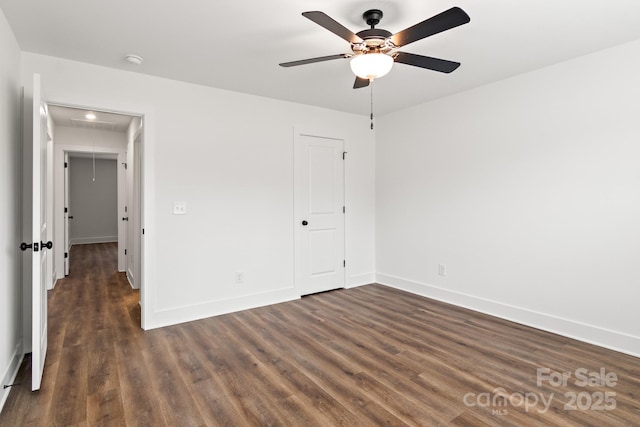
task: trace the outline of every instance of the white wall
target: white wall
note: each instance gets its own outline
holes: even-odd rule
[[[210,88],[23,52],[23,81],[27,87],[32,72],[41,73],[45,92],[50,101],[68,105],[79,105],[144,115],[143,147],[144,219],[142,304],[145,313],[144,326],[150,328],[294,298],[298,295],[293,283],[293,126],[325,129],[344,135],[348,154],[346,169],[346,223],[347,283],[351,286],[372,282],[374,275],[374,139],[365,117]],[[185,216],[172,216],[173,201],[186,201],[188,212]],[[234,271],[244,271],[245,283],[234,284]]]
[[[68,126],[55,126],[55,133],[54,144],[59,145],[64,145],[66,150],[71,151],[74,149],[70,146],[76,146],[84,148],[88,148],[95,147],[104,150],[109,149],[113,152],[125,149],[127,144],[127,134],[124,132],[112,131],[88,128],[79,128]]]
[[[106,159],[95,159],[95,169],[93,159],[72,157],[69,162],[69,186],[70,194],[69,213],[74,217],[70,222],[70,238],[71,244],[118,242],[118,219],[117,169],[116,160]]]
[[[376,137],[377,174],[376,213],[377,278],[380,282],[640,356],[640,102],[640,40],[627,44],[379,118]],[[446,264],[447,276],[438,276],[438,263]]]
[[[0,9],[0,201],[0,246],[2,250],[0,257],[0,384],[11,384],[14,378],[22,358],[21,263],[22,255],[18,247],[21,242],[21,152],[20,129],[21,125],[20,110],[20,54],[19,47],[2,11]],[[0,411],[11,389],[0,388]]]

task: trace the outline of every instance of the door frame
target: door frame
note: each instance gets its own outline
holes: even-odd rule
[[[140,261],[138,274],[139,280],[141,315],[141,329],[147,329],[153,327],[151,318],[152,310],[146,310],[153,305],[144,303],[152,300],[153,289],[145,286],[153,275],[152,267],[155,253],[152,246],[153,234],[147,231],[155,224],[153,210],[148,208],[153,204],[155,188],[151,179],[154,169],[153,156],[154,152],[152,144],[147,143],[154,135],[152,127],[154,120],[153,108],[145,107],[138,108],[142,113],[120,108],[98,108],[75,102],[68,102],[48,101],[49,105],[102,112],[121,114],[139,118],[140,125],[135,137],[138,142],[139,153],[139,185],[140,195],[137,214],[140,233],[136,240],[138,244]],[[54,172],[54,181],[64,183],[64,152],[86,152],[109,153],[117,155],[118,176],[118,211],[119,215],[124,212],[125,199],[121,202],[121,194],[124,195],[125,178],[121,175],[122,163],[126,162],[126,149],[119,150],[112,147],[100,147],[58,144],[54,144],[53,150]],[[54,222],[56,236],[64,239],[63,217],[58,210],[64,214],[64,187],[56,184],[54,191],[53,203],[56,210]],[[126,245],[126,236],[120,233],[126,233],[126,227],[121,224],[125,221],[118,221],[118,240]],[[23,318],[25,330],[31,327],[31,313],[26,313]],[[120,254],[124,252],[119,249],[119,270],[124,271],[124,256],[120,261]],[[62,274],[58,279],[64,277],[64,262],[61,262],[61,269],[56,269],[56,275]],[[64,261],[64,250],[63,245],[58,245],[61,250],[60,255]],[[60,206],[56,205],[59,199]],[[31,350],[25,347],[26,352]]]
[[[294,221],[293,225],[294,229],[294,248],[293,252],[294,256],[294,287],[300,295],[303,295],[300,287],[299,278],[300,274],[297,259],[299,255],[299,248],[300,244],[299,239],[300,216],[298,211],[297,180],[298,173],[297,154],[299,149],[300,139],[303,136],[334,140],[338,140],[342,142],[343,160],[345,159],[347,141],[343,134],[333,130],[303,127],[295,126],[293,140],[293,172],[294,192],[293,196],[294,204]],[[342,240],[342,252],[346,263],[346,244],[347,240],[346,219],[346,212],[343,212],[342,219],[342,228],[343,233]],[[346,206],[346,162],[342,162],[342,189],[343,205]],[[345,265],[342,271],[342,286],[344,289],[347,285],[347,269]]]
[[[117,181],[117,210],[119,219],[126,215],[124,207],[126,203],[125,184],[125,172],[121,164],[126,161],[125,150],[118,150],[113,148],[58,144],[54,144],[54,172],[56,180],[56,185],[54,201],[55,211],[55,220],[56,239],[60,242],[65,242],[65,211],[65,193],[67,184],[65,169],[65,158],[69,157],[74,153],[91,153],[116,155]],[[126,225],[124,221],[118,220],[118,271],[124,271],[124,250],[126,246]],[[61,279],[65,277],[64,254],[68,249],[64,244],[59,244],[54,251],[57,275],[56,279]]]

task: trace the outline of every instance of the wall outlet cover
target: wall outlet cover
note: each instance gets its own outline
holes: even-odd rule
[[[438,264],[438,274],[441,276],[446,276],[446,265],[442,264]]]
[[[173,214],[176,215],[185,215],[187,212],[186,203],[184,202],[179,202],[175,201],[173,204]]]

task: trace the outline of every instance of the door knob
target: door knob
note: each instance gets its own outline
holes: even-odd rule
[[[36,242],[32,244],[27,244],[26,242],[22,242],[20,246],[21,251],[25,251],[28,249],[33,249],[34,252],[38,252],[41,248],[42,250],[47,249],[52,249],[53,247],[53,243],[52,241],[44,242],[41,241],[40,243]]]
[[[123,221],[127,221],[130,219],[127,217],[123,217],[122,219]]]
[[[303,220],[302,223],[303,226],[307,226],[308,224],[309,223],[305,220]]]

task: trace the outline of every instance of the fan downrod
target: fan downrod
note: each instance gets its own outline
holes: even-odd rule
[[[362,16],[367,25],[370,25],[371,29],[372,29],[379,23],[383,16],[383,12],[381,10],[377,9],[372,9],[365,11]]]

